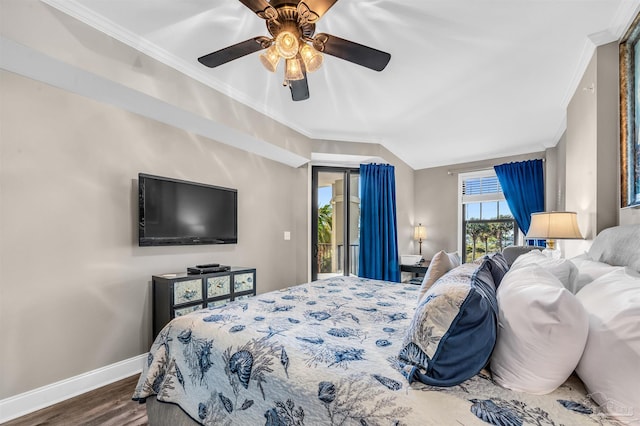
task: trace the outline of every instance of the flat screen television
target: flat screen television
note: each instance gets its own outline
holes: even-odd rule
[[[139,246],[189,245],[210,244],[228,244],[237,243],[237,190],[199,183],[139,173],[138,177],[139,197]]]

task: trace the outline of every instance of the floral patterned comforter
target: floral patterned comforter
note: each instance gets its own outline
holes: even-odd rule
[[[458,386],[447,388],[436,388],[416,382],[410,385],[402,373],[403,364],[396,357],[415,308],[418,286],[350,277],[338,277],[296,286],[176,318],[163,329],[152,346],[132,399],[143,401],[156,394],[159,401],[175,403],[195,421],[207,425],[484,425],[561,425],[617,424],[604,416],[586,395],[579,380],[571,378],[551,395],[537,396],[513,392],[495,385],[486,371]]]

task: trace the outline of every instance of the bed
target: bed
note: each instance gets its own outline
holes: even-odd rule
[[[398,355],[415,310],[418,286],[350,277],[337,277],[292,287],[176,318],[161,331],[152,346],[132,399],[146,402],[150,425],[450,425],[559,425],[620,424],[601,412],[588,396],[580,380],[573,375],[552,393],[543,396],[511,391],[497,385],[487,369],[456,386],[436,387],[416,381],[408,383],[405,366]]]

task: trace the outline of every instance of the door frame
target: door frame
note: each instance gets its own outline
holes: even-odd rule
[[[317,260],[318,250],[318,175],[320,172],[339,173],[343,173],[343,197],[347,202],[343,202],[343,207],[344,223],[348,225],[344,227],[343,241],[345,241],[343,272],[343,275],[348,276],[350,271],[350,251],[348,246],[349,238],[350,208],[350,203],[348,202],[351,198],[350,181],[351,176],[360,174],[359,168],[340,167],[330,166],[312,166],[312,179],[311,190],[312,194],[311,215],[311,255],[311,281],[317,280],[318,272],[318,264]]]

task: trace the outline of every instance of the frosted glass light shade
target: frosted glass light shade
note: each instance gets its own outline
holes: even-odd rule
[[[295,80],[302,80],[304,77],[301,66],[300,60],[296,58],[292,59],[286,59],[285,81],[286,80],[290,81]]]
[[[305,65],[308,72],[312,72],[318,69],[321,65],[323,61],[323,56],[316,49],[309,45],[304,44],[300,50],[300,53]]]
[[[295,57],[298,53],[299,44],[298,39],[294,34],[289,31],[283,31],[276,37],[275,44],[276,48],[279,55],[286,59],[290,59]]]
[[[261,62],[265,68],[271,72],[275,72],[279,61],[280,57],[274,44],[267,49],[265,53],[259,56]]]

